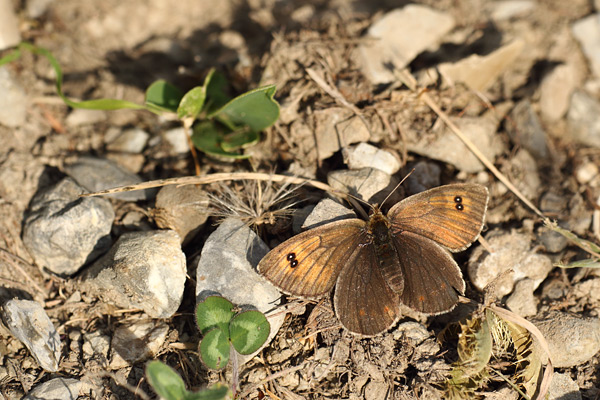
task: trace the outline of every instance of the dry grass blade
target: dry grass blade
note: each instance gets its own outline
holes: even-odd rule
[[[203,176],[190,176],[150,181],[137,184],[118,187],[113,188],[91,193],[81,194],[81,197],[86,197],[103,195],[115,193],[146,189],[171,185],[181,185],[179,186],[194,184],[200,185],[235,180],[252,180],[281,182],[300,185],[305,184],[341,197],[345,198],[347,194],[334,189],[327,184],[317,181],[303,178],[274,174],[245,172],[239,173],[219,173]]]
[[[458,127],[454,124],[446,113],[442,111],[440,107],[435,102],[427,93],[423,92],[419,96],[457,136],[478,159],[507,187],[525,204],[540,217],[545,219],[544,214],[531,202],[511,183],[509,179],[496,168],[492,162],[483,155],[471,140],[466,137]],[[400,81],[412,90],[416,92],[418,90],[415,78],[406,70],[396,71],[396,75]]]
[[[554,231],[560,234],[574,244],[594,257],[597,260],[592,260],[596,262],[600,259],[600,247],[592,242],[582,239],[570,231],[559,227],[557,223],[549,220],[544,220],[545,226]]]

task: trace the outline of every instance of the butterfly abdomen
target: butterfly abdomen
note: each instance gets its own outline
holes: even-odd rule
[[[373,242],[376,255],[377,262],[388,285],[394,292],[401,294],[404,287],[404,280],[398,260],[397,250],[393,244],[393,239],[389,220],[381,213],[377,211],[370,219],[368,229]]]

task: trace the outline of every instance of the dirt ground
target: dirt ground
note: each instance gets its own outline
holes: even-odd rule
[[[419,95],[426,93],[452,118],[479,121],[491,112],[498,119],[488,150],[494,164],[544,213],[587,240],[598,243],[590,222],[593,211],[599,209],[600,181],[596,167],[600,164],[600,147],[572,141],[566,113],[556,120],[543,115],[542,81],[556,66],[569,64],[576,71],[572,90],[586,90],[598,97],[598,79],[569,30],[574,22],[595,12],[590,1],[537,0],[534,11],[505,20],[492,18],[495,1],[475,0],[419,2],[453,17],[456,26],[436,50],[421,52],[408,66],[421,83],[432,77],[417,93],[400,84],[372,85],[365,77],[355,55],[368,27],[388,12],[409,3],[404,1],[182,0],[137,0],[92,2],[67,0],[49,2],[40,17],[28,16],[24,2],[15,2],[23,39],[50,50],[64,70],[64,93],[76,99],[119,98],[142,103],[146,87],[161,78],[186,89],[199,85],[213,66],[228,76],[233,94],[275,82],[282,113],[280,120],[263,134],[260,142],[248,150],[251,159],[225,163],[199,153],[202,173],[254,171],[288,173],[326,181],[328,172],[347,168],[338,145],[327,158],[318,152],[318,133],[335,107],[352,116],[354,112],[307,75],[306,68],[318,70],[345,101],[360,110],[372,132],[368,142],[395,155],[402,164],[399,180],[420,161],[431,161],[414,143],[414,134],[435,135],[441,123]],[[77,279],[53,276],[37,267],[21,242],[23,216],[35,192],[63,176],[63,165],[81,155],[108,157],[121,163],[148,180],[194,175],[194,163],[189,153],[175,153],[161,137],[177,124],[145,111],[125,110],[105,112],[89,123],[68,122],[73,110],[62,103],[54,90],[55,74],[45,58],[27,54],[7,66],[15,81],[25,89],[27,102],[25,123],[14,127],[0,126],[0,250],[0,281],[4,287],[25,291],[42,304],[62,337],[63,355],[58,374],[43,371],[24,347],[4,329],[0,333],[1,364],[0,394],[9,399],[21,397],[37,384],[56,376],[80,378],[93,389],[79,398],[125,399],[137,398],[132,389],[156,397],[144,376],[145,361],[110,371],[102,361],[83,359],[80,335],[100,332],[110,337],[118,326],[142,318],[140,311],[119,310],[89,296],[78,296]],[[427,328],[422,333],[391,331],[375,338],[361,339],[341,330],[327,305],[310,303],[287,319],[274,341],[241,370],[239,388],[246,399],[400,399],[447,398],[443,383],[457,358],[456,313],[417,320]],[[486,184],[491,192],[486,230],[523,231],[533,239],[532,246],[557,264],[590,256],[572,244],[550,254],[541,240],[541,220],[486,169],[476,172],[462,170],[441,157],[430,163],[440,168],[440,185],[466,179]],[[200,336],[194,324],[194,284],[188,282],[180,310],[168,321],[168,338],[154,357],[179,370],[189,388],[198,389],[215,382],[231,383],[231,370],[210,371],[200,363],[197,346]],[[528,49],[480,93],[462,84],[450,86],[431,76],[430,68],[476,54],[486,56],[516,37],[525,41]],[[594,291],[571,290],[594,275],[589,270],[552,268],[533,293],[538,314],[552,309],[597,318],[600,298]],[[522,155],[526,140],[519,136],[517,104],[529,104],[545,134],[546,156]],[[599,356],[595,355],[579,365],[555,369],[575,382],[583,399],[597,399],[600,394]],[[155,223],[145,213],[154,203],[113,201],[117,216],[112,236]],[[141,153],[129,156],[109,151],[106,135],[133,127],[145,130],[152,137]],[[503,398],[508,384],[492,372],[483,385],[465,397]],[[518,381],[512,349],[489,360],[490,368]],[[257,230],[269,246],[292,234],[289,221]],[[472,249],[455,256],[467,280],[466,296],[483,303],[483,296],[465,274]],[[199,254],[204,240],[216,227],[212,218],[191,245],[184,248],[189,261]],[[302,206],[315,203],[325,194],[310,189]],[[547,295],[558,284],[563,296]],[[188,276],[195,277],[192,262],[188,262]],[[126,217],[139,215],[133,226]]]

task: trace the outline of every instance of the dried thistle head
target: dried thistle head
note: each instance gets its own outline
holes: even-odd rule
[[[211,215],[223,219],[230,217],[238,218],[251,227],[258,228],[265,225],[274,225],[284,218],[289,218],[293,212],[293,207],[299,202],[294,199],[298,186],[293,186],[287,183],[280,185],[270,181],[245,180],[240,184],[229,186],[221,183],[217,187],[216,193],[209,194],[211,205]]]

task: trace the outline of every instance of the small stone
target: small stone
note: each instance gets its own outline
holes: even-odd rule
[[[552,279],[547,282],[543,285],[542,294],[541,298],[546,298],[550,300],[557,300],[562,299],[568,294],[570,290],[570,286],[561,279]]]
[[[468,262],[468,273],[471,281],[476,288],[482,291],[490,283],[494,280],[496,297],[501,297],[512,292],[515,283],[525,278],[530,278],[533,282],[534,291],[553,268],[552,261],[545,255],[537,254],[530,247],[531,239],[526,235],[515,232],[507,233],[496,230],[488,233],[485,238],[492,250],[491,254],[481,246],[475,247]],[[504,275],[501,279],[495,279],[508,269],[513,269],[513,274]]]
[[[557,66],[549,73],[544,76],[540,85],[540,109],[542,117],[546,120],[551,122],[559,120],[564,116],[568,109],[571,96],[577,85],[576,71],[574,66],[570,64],[563,64]]]
[[[477,173],[485,169],[482,163],[472,154],[461,140],[448,128],[444,126],[439,131],[433,132],[434,137],[410,129],[406,131],[407,150],[435,160],[446,162],[452,164],[460,171],[471,173]],[[459,128],[477,147],[489,160],[494,160],[496,156],[503,153],[505,146],[501,141],[497,133],[499,121],[496,117],[488,113],[481,117],[464,117],[453,120]]]
[[[301,230],[313,229],[324,224],[340,220],[351,218],[356,218],[356,214],[351,210],[345,207],[334,200],[325,198],[318,203],[307,217],[301,226]]]
[[[595,98],[584,92],[576,90],[571,97],[571,102],[567,116],[567,120],[569,129],[566,129],[564,138],[570,141],[593,147],[600,148],[600,104]]]
[[[590,65],[590,68],[596,77],[600,77],[600,13],[589,15],[573,23],[572,28],[573,35],[579,42],[584,53],[587,58]]]
[[[599,172],[599,168],[597,164],[593,162],[588,161],[576,167],[575,176],[577,180],[581,185],[586,184],[590,182],[597,176]]]
[[[573,295],[577,298],[585,299],[586,301],[595,306],[597,306],[600,301],[600,278],[594,278],[578,283],[573,286],[572,291]]]
[[[164,343],[169,329],[168,325],[162,322],[137,322],[132,324],[119,326],[114,332],[111,343],[111,360],[109,368],[114,370],[127,367],[137,362],[143,361],[156,355]]]
[[[108,354],[110,347],[110,336],[103,334],[99,331],[94,331],[84,335],[83,340],[82,351],[83,349],[84,360],[88,361],[87,360],[93,357],[98,357],[104,360],[108,359]]]
[[[109,200],[96,197],[79,198],[79,194],[86,192],[70,178],[66,178],[55,185],[41,192],[34,197],[24,219],[23,232],[23,242],[35,261],[37,265],[59,275],[70,275],[75,273],[85,264],[92,261],[108,250],[111,244],[110,232],[115,215]]]
[[[531,316],[537,314],[537,300],[534,295],[534,281],[527,278],[517,282],[514,286],[513,292],[506,301],[506,304],[509,309],[515,313],[523,317]]]
[[[375,381],[369,381],[365,387],[365,400],[378,400],[387,398],[390,391],[389,384],[385,382]]]
[[[50,6],[55,0],[28,0],[26,3],[26,8],[27,16],[32,19],[36,19],[42,17],[46,13]]]
[[[269,250],[263,241],[248,227],[240,220],[233,218],[227,218],[219,226],[206,240],[197,264],[196,297],[197,303],[212,295],[221,295],[237,305],[245,309],[256,309],[265,314],[271,326],[269,337],[261,349],[271,341],[280,328],[285,317],[285,313],[273,313],[274,308],[280,303],[281,295],[279,291],[256,272],[256,266]],[[256,353],[239,357],[241,364],[254,357]]]
[[[441,181],[441,169],[439,165],[433,162],[425,161],[420,161],[411,167],[415,170],[407,177],[404,186],[408,195],[413,195],[432,188],[439,186]]]
[[[552,253],[558,253],[565,249],[568,244],[568,240],[564,236],[557,232],[543,226],[538,233],[538,238],[540,242],[547,252]]]
[[[331,171],[327,177],[328,184],[333,188],[340,191],[348,193],[371,203],[379,203],[393,190],[398,182],[394,177],[380,170],[371,168],[364,168],[359,170],[345,170]],[[397,198],[397,193],[393,193],[392,197],[389,201],[393,204]]]
[[[508,131],[513,142],[519,146],[524,148],[533,156],[537,159],[546,159],[549,155],[547,144],[546,134],[540,122],[536,113],[533,109],[529,100],[525,99],[517,104],[514,108],[511,114],[512,124],[508,124]]]
[[[122,132],[117,136],[108,142],[106,148],[110,151],[129,153],[141,153],[146,145],[150,135],[142,129],[137,128],[133,129],[129,129]]]
[[[186,258],[180,247],[180,237],[173,231],[150,231],[124,233],[113,246],[108,253],[82,273],[82,286],[83,290],[96,295],[108,302],[123,308],[134,308],[141,309],[153,318],[169,318],[175,313],[181,304],[186,276]]]
[[[180,127],[181,128],[176,128],[166,131],[163,136],[166,141],[170,144],[175,154],[185,154],[190,152],[190,148],[184,128]]]
[[[19,29],[19,20],[17,17],[13,8],[13,3],[9,1],[2,1],[0,4],[0,51],[13,47],[18,45],[21,40],[20,30]],[[3,93],[0,98],[4,96]]]
[[[492,3],[492,7],[493,7],[491,16],[493,20],[505,20],[524,15],[535,9],[536,5],[534,1],[528,0],[505,0],[503,1],[497,1]]]
[[[395,341],[405,338],[411,340],[413,345],[418,346],[426,340],[432,336],[425,326],[417,322],[411,321],[407,321],[399,324],[393,332],[393,337]]]
[[[204,225],[209,215],[209,199],[207,194],[201,187],[194,185],[177,186],[175,185],[168,185],[161,188],[156,197],[156,208],[151,210],[151,214],[159,228],[172,229],[177,232],[183,243],[188,243],[198,232]]]
[[[60,359],[62,346],[59,335],[42,306],[35,301],[27,300],[12,299],[3,304],[1,308],[2,319],[7,327],[14,336],[25,345],[41,367],[45,370],[50,372],[54,372],[58,371],[58,363]]]
[[[572,380],[570,376],[566,373],[562,373],[554,372],[550,386],[548,394],[548,400],[582,400],[582,395],[576,382]]]
[[[27,395],[22,398],[22,400],[53,400],[57,399],[74,400],[79,398],[83,383],[76,379],[58,377],[36,385]]]
[[[313,143],[316,138],[316,148],[320,161],[330,157],[344,146],[348,146],[354,143],[363,142],[367,142],[370,138],[370,133],[368,129],[360,118],[344,108],[339,108],[334,107],[314,112],[315,126],[314,132],[311,131],[307,139]]]
[[[444,63],[437,66],[443,76],[447,77],[453,82],[462,82],[474,91],[484,91],[492,86],[506,69],[513,66],[516,59],[523,51],[525,47],[525,40],[517,39],[487,55],[483,56],[474,54],[466,58],[455,63]]]
[[[91,125],[97,123],[102,122],[106,120],[106,114],[103,110],[84,109],[76,108],[67,116],[65,120],[65,124],[69,127],[77,127],[87,125]]]
[[[142,182],[140,177],[126,170],[110,160],[92,157],[82,157],[75,162],[69,165],[65,166],[65,171],[80,185],[90,192],[95,192],[111,188],[122,186],[134,185]],[[148,200],[154,196],[156,189],[145,189],[111,194],[106,196],[126,201]]]
[[[386,151],[378,149],[378,148],[367,143],[361,143],[348,151],[347,164],[349,169],[360,169],[366,167],[378,169],[390,175],[397,173],[401,166],[399,160],[392,154]]]
[[[362,65],[362,70],[366,77],[374,84],[384,84],[397,80],[390,67],[399,70],[407,66],[417,55],[426,50],[435,48],[443,38],[455,25],[454,20],[450,14],[443,13],[422,5],[411,4],[387,13],[370,27],[365,38],[367,44],[360,45],[358,49],[358,58]]]
[[[547,341],[554,368],[570,368],[584,363],[593,358],[600,349],[600,320],[597,318],[584,318],[566,313],[557,311],[552,311],[541,316],[533,318],[530,321],[535,324]],[[542,350],[539,351],[544,354]]]
[[[25,121],[27,108],[29,101],[26,92],[18,82],[14,78],[6,67],[2,66],[0,69],[0,124],[10,127],[18,127],[23,125]],[[0,49],[2,49],[2,44],[0,43]],[[0,37],[0,42],[3,41]],[[2,8],[1,3],[0,8]]]

